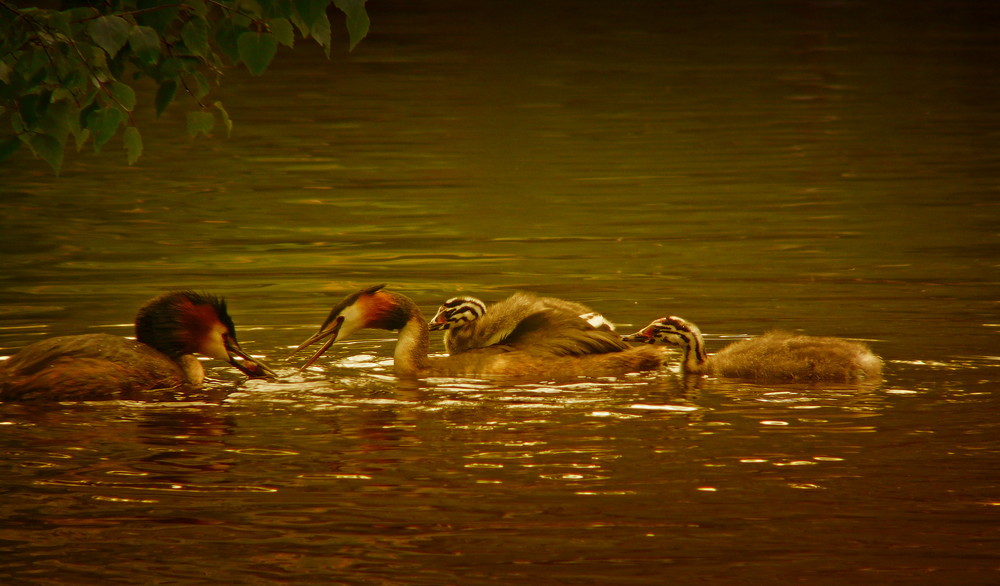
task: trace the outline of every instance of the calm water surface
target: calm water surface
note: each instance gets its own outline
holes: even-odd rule
[[[0,355],[44,337],[98,331],[129,335],[134,310],[166,288],[196,288],[226,294],[244,346],[280,368],[280,382],[241,381],[229,369],[208,362],[215,384],[204,394],[176,402],[0,405],[0,449],[4,455],[0,571],[5,583],[666,583],[868,583],[993,584],[1000,580],[1000,360],[998,295],[1000,170],[1000,7],[991,1],[919,3],[773,2],[711,6],[692,2],[538,3],[374,3],[373,32],[350,56],[338,50],[329,62],[307,45],[282,55],[264,78],[229,73],[222,97],[237,124],[232,139],[182,137],[183,105],[143,127],[147,153],[135,168],[114,148],[71,156],[58,180],[27,154],[4,167],[0,186]],[[570,298],[600,310],[628,331],[668,312],[699,322],[712,347],[775,327],[867,340],[886,361],[886,380],[866,386],[768,387],[727,380],[684,380],[674,371],[567,385],[494,385],[478,381],[432,380],[419,387],[400,386],[391,375],[392,333],[367,331],[334,348],[320,367],[301,374],[284,356],[314,330],[343,293],[380,281],[412,296],[427,313],[458,291],[495,301],[520,288]]]

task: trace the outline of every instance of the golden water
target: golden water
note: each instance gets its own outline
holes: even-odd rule
[[[519,583],[551,582],[996,583],[998,563],[998,259],[998,10],[991,2],[727,4],[727,9],[694,3],[488,3],[375,3],[372,34],[354,53],[327,60],[306,45],[282,55],[263,78],[228,73],[222,97],[237,125],[231,140],[182,137],[183,108],[143,125],[147,154],[131,169],[114,149],[70,156],[59,179],[27,155],[6,166],[0,188],[0,355],[46,336],[101,331],[127,335],[134,308],[159,291],[183,286],[226,295],[244,347],[278,365],[282,381],[245,383],[221,402],[0,406],[0,448],[4,456],[0,576],[25,583]],[[399,387],[390,375],[391,333],[367,331],[332,349],[322,368],[302,374],[282,358],[317,327],[336,299],[360,286],[384,282],[414,298],[428,313],[459,290],[493,301],[523,288],[587,303],[628,330],[670,312],[698,322],[715,349],[732,337],[778,327],[868,340],[887,363],[884,383],[862,387],[764,387],[721,379],[689,384],[670,372],[574,385],[495,386],[472,381],[431,381],[421,388]],[[210,374],[235,385],[231,371],[213,363]]]

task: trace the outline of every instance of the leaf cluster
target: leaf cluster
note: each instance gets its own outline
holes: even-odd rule
[[[281,44],[292,48],[297,38],[312,39],[331,54],[331,28],[327,10],[331,3],[346,15],[351,50],[367,34],[369,23],[363,0],[109,0],[90,3],[70,0],[64,10],[20,7],[7,0],[0,0],[0,128],[9,128],[9,132],[0,129],[0,161],[7,159],[24,145],[59,173],[70,136],[78,151],[90,142],[97,151],[120,133],[130,165],[142,155],[142,138],[133,116],[138,100],[135,83],[148,78],[158,86],[152,102],[159,117],[182,91],[196,106],[187,116],[187,131],[193,136],[211,133],[219,120],[229,133],[233,124],[221,102],[209,97],[225,69],[242,64],[255,76],[266,71]]]

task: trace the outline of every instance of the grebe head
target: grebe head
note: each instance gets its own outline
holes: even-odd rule
[[[150,301],[141,308],[136,316],[135,331],[137,340],[159,350],[176,361],[185,355],[195,353],[225,361],[246,374],[253,377],[274,376],[274,372],[260,361],[252,358],[244,352],[237,341],[234,322],[229,315],[223,298],[193,291],[178,291],[164,294]]]
[[[482,318],[486,312],[486,305],[480,300],[473,297],[462,296],[449,299],[442,304],[435,315],[428,324],[430,330],[448,330],[454,327],[458,327]]]
[[[658,318],[639,331],[622,337],[623,341],[653,344],[665,344],[679,346],[684,346],[690,343],[691,338],[696,335],[700,336],[700,331],[695,324],[675,316]]]
[[[420,312],[409,299],[391,292],[382,290],[385,284],[381,284],[363,289],[347,296],[332,309],[318,331],[292,351],[290,356],[319,341],[328,338],[326,342],[312,355],[300,369],[305,369],[321,357],[335,342],[345,339],[358,330],[368,328],[395,330],[402,329],[413,314]]]

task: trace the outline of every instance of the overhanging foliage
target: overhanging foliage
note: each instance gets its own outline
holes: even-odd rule
[[[297,37],[315,40],[330,56],[331,30],[327,10],[331,3],[345,14],[351,49],[368,33],[369,22],[364,0],[114,0],[57,10],[24,7],[0,0],[0,123],[10,131],[0,130],[0,161],[7,159],[24,145],[59,173],[70,136],[78,150],[89,142],[97,150],[121,133],[129,165],[142,156],[142,138],[132,114],[139,100],[133,84],[146,77],[159,85],[152,102],[159,117],[181,92],[191,98],[196,108],[187,115],[187,131],[193,136],[210,133],[220,120],[228,133],[233,125],[221,102],[208,97],[226,68],[243,63],[254,76],[266,71],[281,44],[292,48]]]

